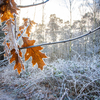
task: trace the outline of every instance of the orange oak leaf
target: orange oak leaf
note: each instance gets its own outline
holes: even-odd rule
[[[24,25],[23,25],[19,27],[19,31],[22,31],[20,30],[24,29]]]
[[[17,69],[18,73],[19,75],[20,73],[22,68],[24,71],[24,66],[22,62],[20,57],[22,57],[22,53],[19,49],[19,54],[14,50],[16,49],[12,49],[11,52],[12,56],[10,60],[10,62],[11,64],[14,60],[15,62],[14,70]]]
[[[29,19],[27,18],[26,18],[23,18],[24,24],[26,27]]]
[[[43,49],[43,47],[39,46],[40,47],[36,47],[28,48],[26,50],[25,57],[25,61],[28,60],[32,55],[32,61],[33,67],[37,62],[38,65],[38,69],[39,67],[42,71],[44,64],[45,66],[44,60],[43,62],[43,58],[47,58],[47,56],[43,53],[42,53],[39,51]],[[22,37],[24,43],[23,43],[22,47],[26,47],[34,45],[35,41],[36,40],[28,40],[28,37]]]
[[[17,7],[17,5],[14,0],[3,0],[1,1],[0,2],[1,2],[0,7],[1,20],[2,22],[8,20],[9,18],[13,18],[13,15],[14,13],[17,14],[17,10],[19,10]]]
[[[30,21],[31,26],[32,25],[37,24],[33,21]]]
[[[7,32],[6,32],[3,34],[7,35]]]
[[[26,31],[26,33],[28,36],[29,37],[31,32],[32,26],[37,23],[33,22],[35,21],[30,21],[30,25],[28,27]]]
[[[27,34],[29,38],[31,31],[31,30],[33,26],[33,25],[37,24],[33,21],[32,21],[28,18],[23,18],[24,24],[23,25],[19,27],[19,31],[21,31],[28,25],[29,25],[26,30],[26,34]]]
[[[19,32],[18,37],[21,35]]]
[[[17,34],[17,40],[19,36],[20,37],[23,32],[23,30],[21,30],[20,33]]]
[[[4,56],[8,57],[9,60],[9,55],[10,43],[8,43],[10,42],[6,43],[5,40],[3,44],[5,44],[5,48],[4,49],[5,53]]]
[[[9,47],[7,48],[10,48],[10,43],[9,42],[5,44]]]
[[[29,25],[26,31],[26,33],[28,36],[29,38],[31,30],[31,26]]]
[[[7,20],[11,18],[13,18],[13,16],[10,11],[5,11],[1,18],[1,20],[2,22]]]

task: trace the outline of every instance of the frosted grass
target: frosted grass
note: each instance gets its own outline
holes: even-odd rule
[[[46,65],[42,71],[39,69],[38,69],[37,65],[33,67],[30,60],[24,63],[24,64],[26,68],[24,72],[23,70],[20,76],[19,76],[16,70],[13,70],[14,63],[13,65],[13,63],[4,68],[0,68],[2,69],[0,73],[1,79],[0,83],[2,83],[2,87],[3,86],[7,85],[8,90],[14,89],[12,91],[14,96],[19,99],[20,98],[25,98],[26,100],[31,99],[33,98],[37,100],[40,99],[47,100],[45,99],[66,100],[89,100],[91,99],[96,100],[100,99],[100,56],[95,56],[92,58],[80,58],[80,61],[75,55],[72,60],[69,60],[59,59],[51,63],[46,63]],[[4,89],[6,89],[5,87]]]

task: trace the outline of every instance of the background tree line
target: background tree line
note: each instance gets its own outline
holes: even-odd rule
[[[35,39],[37,44],[46,43],[64,40],[71,38],[73,38],[82,35],[99,26],[100,26],[100,1],[98,0],[93,0],[93,4],[89,3],[88,0],[86,0],[87,7],[91,9],[88,13],[87,11],[84,15],[82,15],[80,20],[74,20],[72,23],[72,17],[75,17],[71,15],[74,8],[73,5],[73,3],[78,2],[74,0],[69,0],[67,7],[69,7],[69,9],[70,19],[65,22],[60,18],[55,15],[57,14],[51,14],[49,18],[49,22],[46,24],[44,23],[45,13],[44,14],[45,5],[42,5],[42,23],[35,26],[35,30],[34,33],[31,33],[31,37],[29,38]],[[45,46],[44,52],[46,52],[49,57],[49,61],[52,61],[59,58],[66,59],[70,59],[75,55],[80,59],[81,56],[86,56],[84,57],[93,56],[96,54],[100,54],[100,30],[99,30],[86,37],[70,42],[61,44],[50,45]],[[17,19],[18,20],[20,19],[20,15]],[[80,5],[80,8],[84,6]],[[34,14],[33,18],[35,16],[35,12]],[[80,13],[82,13],[81,10]],[[21,41],[20,42],[21,44]]]
[[[48,42],[53,42],[58,41],[65,40],[70,38],[70,33],[71,32],[72,36],[72,38],[79,36],[86,33],[95,28],[99,26],[100,26],[100,20],[98,16],[100,16],[100,13],[97,12],[94,18],[94,14],[92,12],[87,12],[82,16],[81,20],[75,20],[71,26],[70,25],[70,23],[69,21],[63,22],[63,20],[59,18],[54,14],[52,14],[50,15],[50,19],[47,25],[45,25],[39,24],[39,25],[35,27],[35,31],[32,37],[36,39],[38,44]],[[47,55],[49,55],[52,61],[53,60],[59,58],[69,59],[71,57],[69,56],[74,57],[72,56],[77,55],[79,58],[82,55],[89,56],[93,56],[95,54],[100,54],[100,30],[90,35],[85,37],[78,40],[73,41],[71,44],[71,55],[70,53],[70,43],[59,44],[48,46],[46,46],[44,52],[47,52]],[[70,31],[70,26],[71,27],[71,30],[72,31]]]

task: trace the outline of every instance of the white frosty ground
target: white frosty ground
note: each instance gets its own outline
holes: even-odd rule
[[[7,94],[8,92],[12,98],[13,97],[18,99],[29,100],[29,99],[36,100],[40,99],[38,100],[46,99],[51,100],[49,99],[59,100],[61,97],[67,99],[65,98],[70,98],[76,100],[81,100],[92,99],[96,100],[100,99],[100,56],[96,56],[92,58],[85,58],[87,59],[80,58],[80,61],[77,57],[73,57],[72,61],[68,60],[66,61],[62,59],[59,59],[51,63],[46,63],[46,66],[45,66],[43,71],[42,71],[36,67],[38,66],[33,67],[30,61],[25,63],[26,71],[23,71],[20,77],[17,73],[18,72],[13,70],[13,64],[11,64],[6,67],[4,67],[0,68],[0,84],[1,84],[3,88],[2,90],[7,90]],[[1,91],[2,96],[6,95],[5,94],[3,95]],[[65,91],[67,89],[70,91]],[[66,95],[63,95],[64,94]],[[32,99],[33,98],[35,99]]]
[[[14,98],[10,97],[9,94],[5,93],[1,90],[0,91],[0,100],[14,100]]]

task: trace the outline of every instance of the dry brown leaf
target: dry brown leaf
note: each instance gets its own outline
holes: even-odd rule
[[[18,32],[17,39],[20,37],[23,32],[23,30],[21,30],[19,34]]]
[[[25,57],[25,61],[28,60],[32,55],[32,61],[33,67],[37,62],[38,65],[38,69],[39,67],[42,71],[44,64],[45,66],[44,60],[43,62],[43,58],[47,58],[47,56],[43,53],[42,53],[39,51],[43,49],[43,47],[39,46],[40,47],[27,48],[26,50]],[[23,42],[24,42],[22,46],[22,47],[26,47],[34,45],[35,41],[36,40],[28,40],[28,37],[21,37],[23,38]]]
[[[26,33],[28,36],[29,38],[31,31],[31,30],[34,24],[37,24],[33,21],[30,21],[30,25],[28,27],[26,31]]]
[[[24,24],[26,27],[29,19],[27,18],[26,18],[23,18]]]
[[[7,20],[11,18],[14,18],[10,11],[5,11],[1,18],[1,20],[2,22]]]
[[[18,11],[17,4],[13,1],[15,0],[3,0],[0,6],[1,22],[2,20],[2,22],[8,20],[9,18],[13,18],[13,15],[14,13],[17,14],[17,9]]]
[[[22,31],[20,30],[24,29],[24,25],[23,25],[19,27],[19,31]]]
[[[8,47],[9,49],[10,47],[10,43],[6,43],[6,44]]]
[[[11,64],[14,60],[15,62],[14,71],[16,68],[19,74],[20,74],[22,68],[24,70],[25,69],[20,57],[22,57],[22,53],[19,49],[19,54],[17,54],[17,53],[14,48],[13,50],[12,48],[11,52],[12,56],[10,60],[10,62]]]
[[[6,32],[3,34],[7,35],[7,32]]]
[[[31,30],[31,26],[29,25],[26,31],[26,33],[28,36],[29,38]]]

